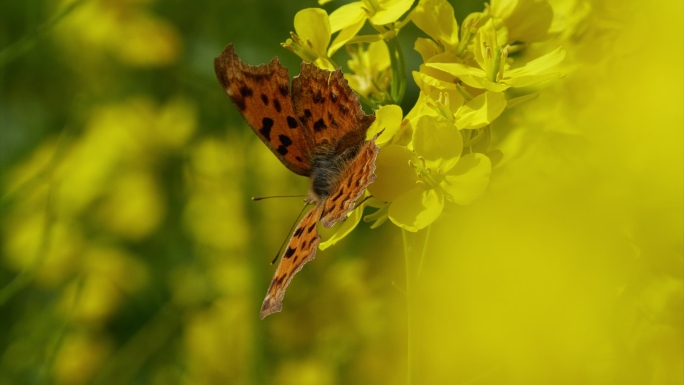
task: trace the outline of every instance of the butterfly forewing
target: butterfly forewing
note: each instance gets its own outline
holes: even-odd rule
[[[287,287],[295,274],[300,271],[304,264],[310,260],[314,259],[320,239],[317,229],[317,224],[321,214],[322,209],[321,205],[315,205],[305,216],[300,222],[294,232],[280,261],[270,285],[265,299],[262,305],[260,316],[262,319],[271,314],[280,311],[282,307],[282,301]]]
[[[364,141],[367,129],[375,119],[375,115],[366,115],[361,108],[358,97],[350,88],[340,69],[331,72],[317,67],[311,63],[302,63],[300,75],[293,79],[292,88],[292,98],[295,112],[299,120],[306,125],[316,146],[331,146],[339,150],[359,144]]]
[[[287,69],[281,66],[276,57],[267,65],[252,66],[241,61],[235,53],[232,45],[228,45],[219,57],[214,60],[216,75],[223,88],[247,122],[259,137],[288,169],[300,175],[309,176],[311,168],[311,155],[314,144],[312,139],[295,114],[290,95],[290,83]]]

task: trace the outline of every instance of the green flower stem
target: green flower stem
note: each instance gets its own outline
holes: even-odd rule
[[[403,99],[405,93],[406,81],[405,59],[398,39],[396,36],[386,42],[389,50],[391,61],[392,78],[391,79],[390,93],[393,103],[399,105]]]
[[[423,268],[430,231],[429,228],[416,232],[412,232],[402,229],[402,236],[404,249],[406,282],[407,318],[407,384],[410,385],[417,382],[414,380],[418,378],[414,360],[416,357],[416,343],[420,340],[414,338],[417,330],[414,326],[415,319],[413,317],[416,292],[419,277]]]

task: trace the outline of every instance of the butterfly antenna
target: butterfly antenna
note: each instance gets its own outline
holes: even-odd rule
[[[374,196],[370,195],[366,197],[365,197],[360,203],[356,204],[353,210],[354,210],[360,207],[364,202],[373,197]]]
[[[278,259],[281,254],[281,252],[287,243],[290,237],[290,236],[294,230],[306,208],[309,204],[307,204],[309,203],[305,204],[303,208],[297,217],[289,231],[284,241],[280,247],[276,255],[272,261],[271,260],[271,265],[273,265]]]
[[[294,197],[302,198],[307,196],[305,195],[284,195],[280,196],[270,196],[258,197],[254,197],[250,198],[254,201],[257,201],[266,199],[277,198],[296,198]]]

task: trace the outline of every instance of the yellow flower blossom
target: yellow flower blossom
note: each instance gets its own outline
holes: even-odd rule
[[[306,62],[314,62],[318,67],[331,70],[336,68],[326,52],[331,38],[331,29],[329,17],[325,10],[318,8],[308,8],[300,11],[295,15],[294,21],[295,33],[291,32],[291,38],[280,44],[295,53]]]
[[[454,15],[453,7],[445,0],[420,0],[419,5],[411,12],[411,19],[414,24],[429,36],[437,43],[443,46],[448,51],[456,52],[459,42],[459,28]],[[419,38],[416,43],[417,49],[423,57],[425,62],[427,59],[425,53],[428,49],[433,50],[436,48],[439,53],[439,47],[435,44],[430,42],[426,39]]]
[[[337,9],[330,14],[330,21],[332,33],[340,31],[331,45],[328,52],[330,56],[355,36],[365,23],[366,20],[377,26],[390,24],[398,20],[413,4],[414,0],[364,0],[362,1],[349,3]]]
[[[563,77],[562,72],[547,72],[547,70],[556,65],[565,58],[565,51],[560,47],[549,53],[531,61],[521,67],[512,69],[506,68],[506,60],[508,53],[508,46],[503,48],[498,45],[492,46],[493,39],[475,38],[482,46],[482,55],[481,64],[482,68],[474,67],[460,63],[425,63],[427,67],[438,69],[460,80],[469,86],[474,88],[485,89],[496,92],[501,92],[512,87],[523,87],[535,84],[543,81]],[[492,28],[481,28],[477,35],[486,34],[488,30],[493,32],[493,23],[490,19],[487,24]]]
[[[396,225],[409,231],[417,231],[428,226],[441,215],[446,201],[463,205],[467,205],[483,193],[488,183],[492,164],[485,155],[477,153],[463,154],[463,138],[454,125],[444,118],[427,115],[422,115],[418,120],[414,128],[413,143],[414,152],[400,145],[389,145],[380,152],[376,164],[377,181],[369,187],[369,191],[378,199],[391,203],[388,212],[389,219]]]
[[[389,52],[385,42],[381,40],[369,44],[367,49],[364,49],[363,45],[359,44],[357,50],[350,50],[351,58],[347,63],[349,68],[353,73],[345,75],[351,88],[362,96],[381,101],[385,100],[391,77]]]

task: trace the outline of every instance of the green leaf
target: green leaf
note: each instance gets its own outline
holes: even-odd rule
[[[506,102],[504,93],[500,92],[496,92],[486,91],[465,104],[458,111],[456,115],[456,125],[458,129],[477,129],[486,126],[499,117],[506,107]]]
[[[485,191],[488,184],[491,171],[491,163],[488,157],[479,153],[465,155],[459,160],[458,164],[447,173],[444,180],[440,185],[446,194],[449,201],[463,205],[467,205],[477,198]]]
[[[444,207],[444,196],[440,191],[433,189],[426,189],[422,186],[418,186],[396,199],[391,205],[389,209],[389,219],[396,225],[409,231],[415,232],[428,226],[440,216]]]

